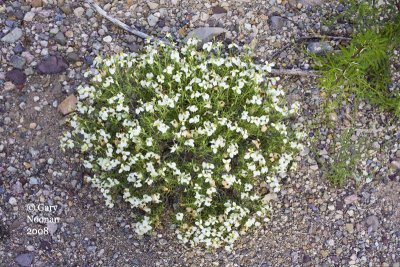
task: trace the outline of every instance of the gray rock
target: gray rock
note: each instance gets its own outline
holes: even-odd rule
[[[307,49],[310,53],[319,54],[324,54],[324,53],[333,51],[333,48],[329,43],[325,42],[310,42],[307,47]]]
[[[85,14],[88,18],[92,17],[94,12],[93,9],[89,8],[89,10],[88,8]]]
[[[1,41],[8,43],[13,43],[20,39],[23,35],[23,31],[19,28],[14,28],[14,29],[2,38]]]
[[[223,28],[217,27],[202,27],[198,28],[193,30],[194,31],[189,32],[187,36],[185,37],[184,42],[188,42],[186,41],[190,38],[195,38],[199,39],[201,44],[204,43],[211,41],[213,38],[227,32],[228,31]]]
[[[147,18],[147,19],[149,26],[154,27],[157,23],[159,19],[159,18],[155,16],[152,14],[150,14]]]
[[[270,23],[270,28],[274,30],[280,30],[285,26],[286,22],[287,21],[283,18],[279,16],[273,16],[270,18],[269,25]]]
[[[71,52],[67,54],[66,58],[68,62],[73,63],[74,63],[80,60],[79,54],[74,52]]]
[[[54,37],[55,41],[59,44],[62,45],[66,45],[67,43],[66,37],[65,37],[64,33],[60,32],[58,32]]]
[[[30,177],[29,180],[29,184],[31,185],[35,185],[39,184],[39,180],[35,177]]]
[[[24,21],[31,22],[35,16],[35,13],[30,11],[26,13],[24,17]]]
[[[14,67],[18,69],[23,69],[23,68],[26,63],[26,59],[22,57],[17,55],[12,55],[14,56],[11,56],[10,60],[10,64]]]
[[[18,266],[27,267],[31,266],[32,263],[34,258],[34,254],[32,253],[25,253],[18,255],[15,259],[15,261],[20,265]]]

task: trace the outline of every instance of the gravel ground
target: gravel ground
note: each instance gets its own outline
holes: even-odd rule
[[[60,152],[59,137],[64,130],[64,115],[75,100],[73,94],[96,55],[138,50],[142,45],[142,41],[116,27],[99,16],[81,0],[40,0],[16,1],[0,0],[0,230],[0,266],[295,266],[400,266],[400,123],[392,115],[382,112],[366,103],[360,103],[352,125],[349,108],[345,107],[330,116],[336,127],[329,129],[319,122],[322,94],[314,81],[308,78],[288,77],[282,79],[282,86],[287,89],[290,99],[300,100],[303,108],[299,121],[314,142],[298,157],[300,168],[284,180],[283,191],[274,198],[274,214],[270,224],[244,238],[237,244],[235,254],[222,251],[211,252],[198,248],[183,247],[175,240],[172,229],[160,229],[151,236],[139,239],[131,229],[132,214],[124,203],[118,203],[113,210],[105,208],[101,195],[83,181],[83,170],[79,162],[79,155]],[[194,29],[207,26],[221,27],[227,30],[221,40],[254,46],[259,61],[274,60],[279,67],[310,69],[304,52],[306,47],[313,52],[335,49],[339,43],[310,40],[290,45],[297,37],[319,34],[346,36],[352,32],[351,25],[337,23],[331,27],[322,26],[321,18],[342,11],[346,6],[315,0],[287,0],[253,1],[249,0],[209,1],[192,0],[111,1],[98,1],[109,14],[149,34],[162,37],[167,32],[171,32],[178,40]],[[335,188],[324,179],[324,166],[332,157],[330,148],[345,127],[351,125],[356,129],[351,142],[364,139],[361,161],[356,166],[356,179],[350,179],[344,188]],[[398,72],[394,76],[393,90],[399,89]],[[399,71],[398,60],[393,66],[394,71]],[[39,222],[29,220],[35,215]],[[41,216],[50,221],[40,221]]]

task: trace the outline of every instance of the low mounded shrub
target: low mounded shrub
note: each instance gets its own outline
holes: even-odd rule
[[[199,50],[197,40],[191,39],[181,48],[159,42],[146,47],[142,54],[120,54],[107,59],[96,58],[94,70],[87,74],[92,77],[90,84],[78,88],[79,98],[77,113],[72,116],[70,123],[73,129],[62,138],[62,148],[79,148],[84,156],[84,165],[91,175],[86,178],[103,193],[108,207],[113,207],[113,200],[119,195],[135,209],[141,210],[142,220],[134,224],[135,231],[141,235],[148,233],[168,214],[176,226],[178,239],[193,245],[201,244],[215,248],[223,246],[229,250],[240,234],[269,220],[270,205],[264,195],[280,190],[279,179],[285,176],[294,156],[301,146],[297,141],[301,136],[288,126],[288,117],[299,109],[297,102],[287,109],[282,103],[284,92],[276,84],[277,78],[267,78],[271,65],[254,65],[249,55],[244,53],[235,56],[233,52],[239,49],[234,45],[228,46],[231,52],[223,54],[221,44],[207,43]]]

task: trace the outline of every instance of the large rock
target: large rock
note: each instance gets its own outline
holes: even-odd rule
[[[20,39],[23,35],[23,31],[19,28],[14,28],[14,29],[4,36],[1,40],[2,41],[8,43],[13,43]]]
[[[66,115],[74,111],[75,111],[77,102],[78,102],[77,98],[73,95],[71,95],[69,96],[61,102],[59,106],[58,105],[58,110],[64,115]]]
[[[34,257],[33,253],[25,253],[18,255],[15,259],[15,261],[20,265],[18,266],[25,267],[30,267],[33,261]]]
[[[49,56],[49,57],[43,60],[39,63],[37,67],[37,71],[41,74],[55,74],[60,73],[64,71],[68,68],[68,64],[67,63],[62,57],[56,56]]]
[[[201,43],[205,43],[210,41],[217,36],[228,31],[223,28],[217,27],[200,27],[188,33],[184,40],[185,42],[190,38],[195,38],[199,39]]]
[[[26,75],[22,70],[18,69],[14,69],[12,70],[7,72],[6,75],[6,79],[10,80],[13,84],[17,85],[21,85],[25,84],[26,80]]]

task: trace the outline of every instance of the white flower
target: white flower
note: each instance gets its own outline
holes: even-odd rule
[[[208,43],[203,44],[203,50],[207,50],[205,51],[210,52],[212,50],[213,46],[212,42],[208,42]]]
[[[216,154],[218,150],[218,148],[221,148],[225,146],[225,139],[221,136],[220,136],[216,139],[214,139],[210,141],[212,150],[213,150],[213,153]]]
[[[194,140],[193,139],[189,139],[187,140],[183,143],[187,146],[194,147],[195,145],[194,144]]]
[[[179,53],[178,51],[172,51],[171,54],[171,59],[174,61],[179,62],[180,58]]]
[[[140,222],[136,223],[135,228],[135,232],[139,235],[143,235],[149,232],[152,228],[152,226],[150,224],[150,218],[148,216],[144,216],[144,219]]]
[[[62,148],[76,148],[83,153],[83,166],[94,174],[86,179],[103,194],[107,206],[114,207],[115,193],[119,192],[130,207],[143,211],[143,218],[131,226],[138,235],[149,234],[160,221],[160,214],[170,212],[164,209],[168,198],[180,199],[174,205],[173,218],[177,225],[176,234],[183,243],[232,250],[235,241],[250,228],[257,227],[269,219],[271,207],[265,198],[261,198],[262,187],[266,186],[275,193],[281,189],[280,178],[287,176],[289,166],[294,167],[295,151],[304,148],[300,142],[305,136],[302,125],[289,123],[286,118],[299,112],[300,106],[296,101],[288,108],[282,104],[285,90],[277,83],[279,79],[270,77],[273,64],[258,65],[253,63],[248,56],[223,54],[222,43],[214,44],[210,42],[202,45],[202,50],[197,49],[198,39],[190,39],[181,47],[147,40],[143,53],[121,53],[106,59],[96,58],[94,65],[95,69],[83,74],[91,79],[91,85],[80,85],[77,89],[78,96],[77,111],[70,119],[71,129],[61,138]],[[233,195],[224,192],[235,190]],[[228,48],[236,48],[235,43]]]
[[[232,158],[236,155],[238,154],[238,146],[235,142],[235,144],[232,144],[228,147],[227,152],[229,153],[229,157]]]
[[[172,75],[172,73],[174,69],[174,67],[170,65],[168,66],[167,67],[164,71],[165,72],[170,75]]]
[[[176,220],[181,221],[182,221],[183,217],[184,217],[183,213],[177,213],[176,216]]]
[[[156,120],[153,124],[153,126],[157,127],[158,130],[162,133],[166,133],[170,127],[162,122],[161,120]]]
[[[153,145],[153,138],[150,137],[146,139],[146,146],[150,146],[149,147]]]

